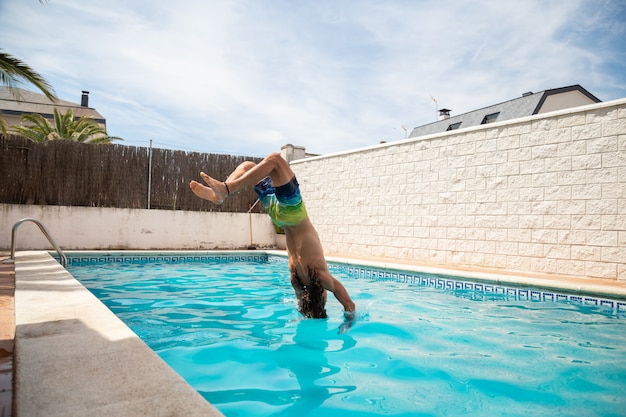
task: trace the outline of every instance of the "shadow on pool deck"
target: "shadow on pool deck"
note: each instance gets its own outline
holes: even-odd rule
[[[220,412],[210,404],[173,370],[106,307],[45,252],[22,252],[17,255],[15,303],[16,333],[15,338],[15,413],[20,416],[69,416],[74,415],[109,416],[223,416]]]

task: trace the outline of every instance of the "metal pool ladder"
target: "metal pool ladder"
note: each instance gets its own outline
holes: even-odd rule
[[[3,263],[15,263],[15,251],[17,230],[20,225],[25,222],[32,222],[36,224],[48,240],[50,244],[54,247],[59,256],[61,261],[61,264],[65,269],[67,265],[67,258],[66,256],[56,242],[51,236],[46,228],[39,220],[32,218],[23,218],[14,224],[12,229],[11,246],[11,253],[10,258],[3,261]]]

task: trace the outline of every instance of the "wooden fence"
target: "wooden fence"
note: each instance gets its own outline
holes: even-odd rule
[[[217,179],[225,179],[242,161],[249,160],[258,162],[260,158],[159,149],[153,149],[150,158],[150,148],[128,146],[117,144],[97,145],[61,140],[39,143],[15,136],[0,135],[0,203],[17,204],[129,208],[145,208],[175,210],[230,212],[247,212],[257,199],[253,190],[247,190],[233,195],[221,205],[216,205],[195,196],[188,186],[192,179],[200,180],[198,172],[203,171]],[[253,212],[263,212],[262,206],[258,203]]]

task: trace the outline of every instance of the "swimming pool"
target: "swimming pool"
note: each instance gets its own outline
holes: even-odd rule
[[[295,300],[287,278],[285,258],[261,254],[249,256],[207,255],[124,255],[98,256],[69,254],[69,271],[106,304],[153,349],[208,400],[228,416],[352,416],[383,415],[406,416],[431,415],[573,415],[618,416],[626,409],[626,306],[625,301],[459,280],[449,277],[335,264],[330,267],[354,298],[361,317],[348,332],[339,332],[343,323],[339,304],[329,296],[328,320],[301,320],[295,309]]]

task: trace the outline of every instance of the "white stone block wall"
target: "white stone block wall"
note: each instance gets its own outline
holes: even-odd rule
[[[472,267],[626,280],[626,99],[614,101],[458,131],[378,145],[355,151],[294,161],[292,166],[298,178],[310,216],[319,233],[327,254],[366,257],[384,257],[452,267]]]

